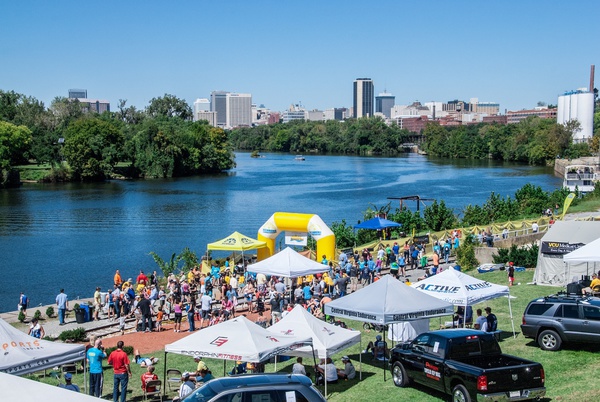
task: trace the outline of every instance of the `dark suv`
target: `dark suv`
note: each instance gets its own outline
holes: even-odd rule
[[[523,316],[521,329],[524,336],[536,340],[541,349],[554,351],[559,350],[563,342],[600,342],[600,298],[592,297],[585,297],[563,294],[549,296],[531,301],[528,305]]]
[[[314,387],[310,378],[303,375],[281,374],[250,374],[248,375],[238,375],[214,379],[194,391],[182,401],[187,402],[251,402],[255,401],[276,402],[296,401],[301,402],[326,402],[321,393]]]

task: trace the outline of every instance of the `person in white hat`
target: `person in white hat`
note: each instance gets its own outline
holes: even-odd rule
[[[356,371],[349,357],[344,355],[341,359],[344,365],[344,369],[342,370],[338,369],[338,377],[341,379],[354,379],[356,376]]]
[[[180,400],[184,399],[187,396],[193,392],[195,388],[195,384],[190,380],[191,374],[188,372],[184,372],[182,375],[182,385],[180,386],[179,395]]]

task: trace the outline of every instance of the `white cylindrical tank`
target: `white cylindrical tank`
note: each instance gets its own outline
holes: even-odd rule
[[[557,123],[564,124],[572,120],[577,120],[580,124],[580,131],[573,134],[573,142],[584,142],[592,138],[593,132],[594,98],[592,92],[574,91],[565,93],[558,98]]]

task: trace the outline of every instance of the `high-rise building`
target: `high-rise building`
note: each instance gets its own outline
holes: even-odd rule
[[[241,94],[222,91],[213,91],[211,94],[211,111],[217,112],[217,126],[223,128],[228,129],[236,127],[249,127],[252,123],[252,99],[251,94]]]
[[[87,98],[87,90],[85,89],[69,89],[68,94],[69,94],[68,97],[71,98]]]
[[[373,81],[369,78],[357,78],[354,82],[353,111],[353,117],[356,118],[373,116],[374,110],[374,86]]]
[[[209,120],[210,123],[211,118],[207,118],[206,112],[210,112],[210,101],[205,98],[198,98],[194,103],[193,112],[194,110],[193,121],[202,120]]]
[[[578,120],[581,129],[573,134],[573,143],[587,142],[592,138],[593,134],[594,108],[594,94],[585,88],[581,88],[574,91],[569,91],[558,97],[557,123],[564,124],[572,120]]]
[[[383,114],[387,119],[391,118],[391,111],[395,104],[395,97],[390,93],[384,92],[379,94],[375,99],[375,111]]]

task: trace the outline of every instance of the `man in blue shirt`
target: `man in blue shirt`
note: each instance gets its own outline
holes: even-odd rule
[[[56,302],[58,309],[59,325],[65,325],[64,319],[66,310],[68,307],[68,298],[66,294],[64,293],[64,289],[61,289],[59,294],[56,298]]]
[[[89,366],[90,380],[90,384],[89,395],[97,397],[101,397],[102,395],[103,375],[102,360],[106,358],[107,356],[102,345],[102,340],[96,339],[94,347],[89,349],[86,354],[87,360]]]

